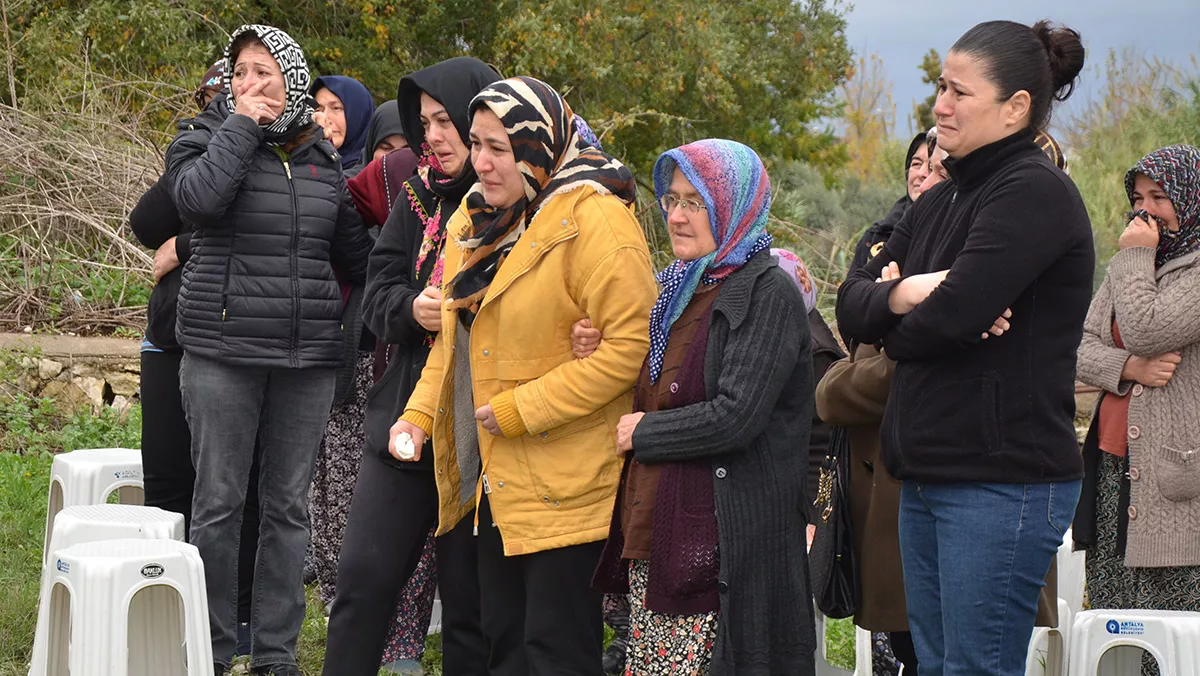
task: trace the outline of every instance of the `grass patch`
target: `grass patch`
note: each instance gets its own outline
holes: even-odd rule
[[[827,660],[831,665],[851,670],[855,669],[855,635],[856,629],[851,619],[826,619],[826,654]]]
[[[36,620],[41,564],[41,556],[51,458],[48,454],[22,455],[0,452],[0,676],[22,676],[27,673]]]

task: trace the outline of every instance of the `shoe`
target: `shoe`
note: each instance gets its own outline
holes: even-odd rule
[[[293,665],[279,664],[281,665],[266,665],[252,669],[251,673],[257,676],[304,676],[297,666]]]
[[[236,635],[236,645],[234,657],[251,655],[252,645],[250,627],[249,622],[239,622]]]
[[[618,639],[613,641],[609,648],[604,651],[602,658],[602,668],[604,672],[610,676],[617,676],[625,673],[626,661],[626,646],[624,641]]]

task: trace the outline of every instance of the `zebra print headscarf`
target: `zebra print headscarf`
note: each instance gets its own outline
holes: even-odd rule
[[[224,54],[225,65],[223,77],[223,86],[228,95],[228,105],[232,111],[236,104],[232,83],[234,68],[230,53],[233,43],[243,34],[249,32],[256,35],[279,65],[285,82],[286,98],[284,112],[264,128],[268,142],[280,143],[299,129],[308,125],[312,120],[313,111],[308,91],[311,84],[311,76],[302,50],[298,43],[285,32],[277,28],[264,25],[249,24],[241,26],[233,32]]]
[[[538,211],[553,197],[587,185],[602,194],[614,195],[629,205],[636,199],[636,188],[632,174],[623,164],[582,139],[575,115],[559,94],[547,84],[531,77],[517,77],[493,83],[479,92],[470,104],[471,115],[484,105],[497,115],[507,131],[517,165],[525,181],[525,196],[508,209],[496,209],[486,203],[480,183],[476,183],[466,195],[466,205],[473,224],[467,236],[458,242],[464,252],[462,269],[448,285],[449,307],[457,309],[465,324],[470,326],[491,282],[507,255]]]

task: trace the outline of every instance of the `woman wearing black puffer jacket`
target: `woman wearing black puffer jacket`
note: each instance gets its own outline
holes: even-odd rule
[[[307,495],[315,456],[334,395],[334,371],[341,359],[343,299],[332,266],[351,282],[363,284],[372,241],[351,202],[337,154],[313,122],[307,94],[310,78],[301,49],[283,30],[250,24],[235,31],[226,53],[225,98],[215,102],[176,137],[167,154],[169,190],[181,217],[195,227],[178,302],[177,338],[184,351],[180,374],[184,405],[192,433],[192,453],[197,474],[190,536],[205,564],[214,658],[218,673],[229,666],[234,651],[237,535],[257,436],[260,456],[260,539],[255,571],[251,666],[259,674],[298,674],[294,650],[304,614],[302,567],[308,535]]]

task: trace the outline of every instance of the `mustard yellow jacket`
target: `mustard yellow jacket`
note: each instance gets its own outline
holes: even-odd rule
[[[519,555],[601,540],[607,537],[622,464],[615,451],[615,432],[619,417],[632,411],[632,389],[649,348],[648,319],[657,294],[647,243],[632,210],[615,197],[603,195],[586,186],[554,197],[542,207],[498,270],[471,329],[469,354],[475,407],[490,401],[504,435],[495,437],[477,425],[482,472],[476,487],[476,501],[462,505],[454,436],[453,367],[458,320],[455,311],[442,309],[442,327],[403,417],[433,435],[435,478],[439,489],[439,535],[448,532],[476,507],[485,491],[507,555]],[[444,279],[453,280],[463,261],[456,243],[471,224],[461,205],[447,225]],[[587,316],[604,337],[595,353],[584,359],[574,359],[569,334],[573,323]]]

